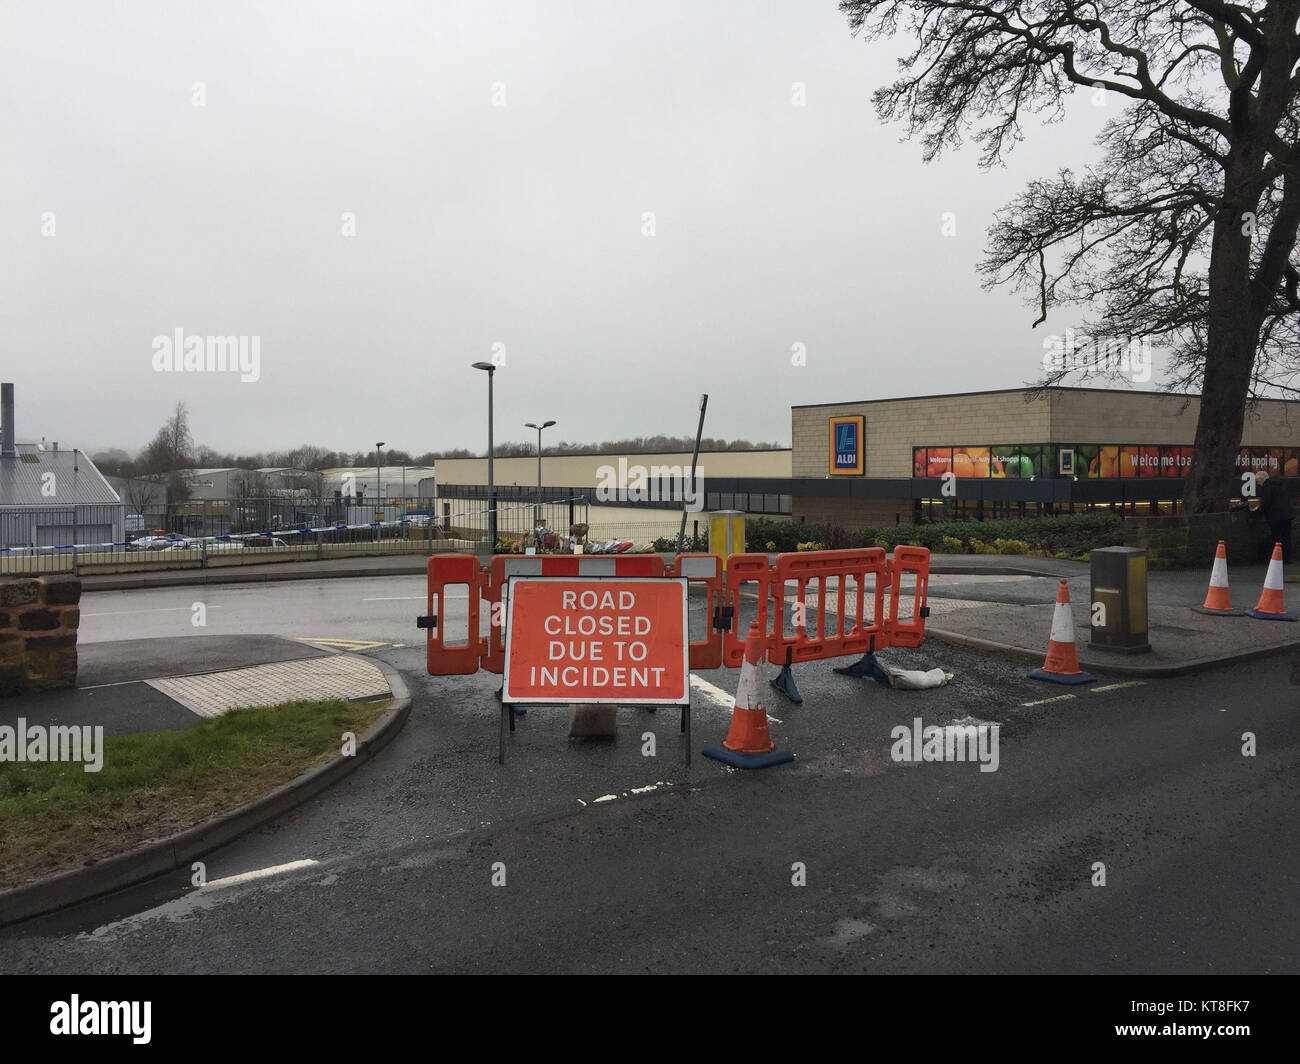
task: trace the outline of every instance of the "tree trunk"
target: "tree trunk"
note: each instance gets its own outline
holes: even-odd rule
[[[1224,512],[1238,487],[1235,458],[1240,448],[1252,373],[1263,319],[1252,302],[1250,250],[1252,241],[1244,222],[1244,212],[1255,210],[1256,200],[1240,192],[1252,167],[1246,152],[1233,151],[1229,158],[1225,180],[1224,209],[1216,221],[1208,275],[1207,348],[1192,465],[1185,485],[1184,506],[1186,513]]]

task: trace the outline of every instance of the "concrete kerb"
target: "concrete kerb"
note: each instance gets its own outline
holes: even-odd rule
[[[302,804],[343,778],[382,750],[403,727],[411,709],[411,696],[399,673],[388,664],[363,654],[382,671],[391,689],[393,702],[358,741],[355,756],[338,756],[317,765],[265,795],[227,813],[162,840],[157,840],[129,853],[118,855],[90,866],[61,873],[41,881],[0,891],[0,928],[125,889],[182,866]]]
[[[1281,653],[1291,652],[1300,646],[1300,637],[1291,643],[1221,655],[1197,658],[1170,664],[1133,665],[1130,658],[1101,658],[1086,653],[1085,647],[1076,643],[1076,651],[1081,668],[1131,677],[1169,678],[1198,672]],[[947,644],[994,653],[1041,665],[1047,650],[1046,645],[1039,651],[933,628],[927,624],[925,631],[926,636]]]

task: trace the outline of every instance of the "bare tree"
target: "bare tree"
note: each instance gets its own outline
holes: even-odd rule
[[[148,512],[156,497],[160,487],[160,483],[136,478],[125,480],[123,492],[129,513],[142,515]]]
[[[179,501],[189,497],[190,492],[179,472],[192,466],[194,445],[188,425],[187,411],[183,402],[178,402],[171,417],[164,424],[143,451],[139,462],[142,473],[167,478],[169,497],[170,501]]]
[[[1201,405],[1184,502],[1189,513],[1226,509],[1248,401],[1271,383],[1290,391],[1300,276],[1290,262],[1300,223],[1300,115],[1297,108],[1300,0],[1236,3],[1225,0],[1132,0],[1103,4],[1086,0],[970,2],[934,0],[841,0],[853,32],[874,40],[907,31],[917,46],[900,62],[905,74],[873,95],[880,118],[905,120],[910,135],[920,134],[927,163],[973,128],[983,167],[993,166],[1022,137],[1021,118],[1036,111],[1058,119],[1076,85],[1124,105],[1098,138],[1105,155],[1098,167],[1034,182],[994,221],[984,272],[986,287],[1009,282],[1032,293],[1042,323],[1055,303],[1086,303],[1097,316],[1087,327],[1097,338],[1155,337],[1172,347],[1177,385],[1201,387]]]

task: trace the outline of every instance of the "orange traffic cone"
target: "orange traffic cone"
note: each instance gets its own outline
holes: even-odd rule
[[[1063,684],[1081,684],[1095,681],[1095,677],[1080,670],[1075,649],[1074,632],[1067,580],[1062,578],[1059,584],[1046,659],[1042,668],[1031,670],[1027,677]]]
[[[1247,611],[1247,615],[1255,618],[1288,621],[1295,621],[1296,618],[1286,613],[1283,597],[1283,565],[1281,544],[1276,542],[1266,574],[1263,588],[1259,602],[1255,608]]]
[[[1232,607],[1230,600],[1226,560],[1226,551],[1225,542],[1220,540],[1217,547],[1205,603],[1199,607],[1191,607],[1197,612],[1215,615],[1230,616],[1242,616],[1244,611]]]
[[[769,734],[766,709],[762,702],[761,672],[762,634],[757,621],[751,623],[746,642],[745,660],[742,665],[731,723],[727,737],[721,746],[708,746],[703,751],[704,755],[740,768],[761,768],[792,761],[795,755],[790,751],[776,750]]]

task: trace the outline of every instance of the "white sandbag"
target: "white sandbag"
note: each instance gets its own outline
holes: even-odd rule
[[[927,671],[917,670],[907,670],[890,667],[886,667],[890,677],[891,686],[896,689],[911,690],[917,690],[934,688],[942,686],[950,682],[953,678],[953,674],[945,672],[942,668],[935,668]]]

